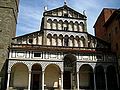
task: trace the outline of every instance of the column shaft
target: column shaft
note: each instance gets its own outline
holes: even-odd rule
[[[77,72],[77,90],[79,90],[79,72]]]
[[[107,83],[107,76],[105,71],[105,80],[106,86],[106,90],[108,90]]]
[[[42,71],[42,90],[44,90],[44,71]]]
[[[96,90],[96,82],[95,71],[94,74],[94,90]]]
[[[28,86],[28,90],[30,90],[31,84],[31,71],[29,71],[29,79]]]
[[[9,90],[10,78],[10,73],[8,73],[8,77],[7,84],[7,90]]]
[[[63,90],[63,72],[61,72],[61,90]]]

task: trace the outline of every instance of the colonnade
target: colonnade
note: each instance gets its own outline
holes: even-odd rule
[[[77,73],[76,77],[77,75],[77,90],[85,89],[96,90],[117,90],[119,86],[118,75],[114,66],[111,65],[109,66],[105,69],[101,66],[94,67],[94,69],[92,68],[93,67],[87,64],[84,64],[80,66],[79,71],[75,72]],[[28,69],[28,86],[27,84],[28,88],[23,90],[31,90],[31,80],[32,76],[31,73],[32,75],[31,71],[32,73],[31,69]],[[60,77],[60,83],[59,81],[60,87],[59,89],[62,90],[64,90],[63,81],[64,77],[63,75],[64,71],[59,70],[60,75],[59,79]],[[8,71],[8,74],[7,89],[8,90],[13,90],[9,88],[10,86],[11,79],[10,79],[12,74],[11,73],[13,72],[11,72],[13,68],[12,67],[10,71]],[[46,74],[45,70],[42,70],[42,90],[45,90],[45,72]],[[59,67],[58,68],[62,66],[55,65]],[[25,78],[23,77],[22,77],[23,79]],[[15,65],[17,65],[16,63]]]
[[[75,31],[84,32],[84,23],[82,22],[78,23],[80,22],[75,21],[75,23],[72,21],[68,22],[67,20],[63,21],[61,20],[57,21],[57,19],[54,19],[53,21],[50,19],[48,19],[47,22],[47,29],[59,30],[63,30],[68,31],[66,30],[71,31]]]
[[[76,37],[72,36],[69,37],[68,35],[63,36],[63,35],[56,36],[58,35],[56,34],[53,35],[53,36],[50,34],[48,34],[47,37],[47,45],[54,46],[64,46],[77,47],[86,47],[87,45],[87,40],[85,40],[85,39],[82,35],[81,37],[77,36]]]

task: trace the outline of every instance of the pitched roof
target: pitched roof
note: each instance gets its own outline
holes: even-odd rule
[[[71,8],[66,5],[64,5],[64,6],[56,8],[51,10],[45,11],[43,15],[45,15],[45,13],[46,13],[58,10],[62,9],[66,9],[72,11],[73,11],[78,14],[85,18],[88,18],[86,16],[75,10]]]
[[[120,18],[120,9],[118,9],[113,12],[113,13],[105,23],[104,26],[106,26],[110,24],[114,19],[115,18]]]

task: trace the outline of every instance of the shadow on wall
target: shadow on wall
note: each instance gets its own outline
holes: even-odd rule
[[[8,61],[6,59],[6,62],[4,64],[0,73],[0,90],[6,90],[6,89],[7,85],[6,87],[7,83],[7,71],[8,65]]]

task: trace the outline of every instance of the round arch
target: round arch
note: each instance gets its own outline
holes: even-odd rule
[[[17,88],[24,88],[24,89],[28,88],[28,79],[29,71],[27,65],[26,65],[23,63],[16,63],[12,66],[11,71],[10,83],[10,87]]]
[[[84,26],[83,22],[80,22],[79,26],[79,30],[80,32],[84,32]]]
[[[63,26],[63,21],[61,20],[59,20],[58,25],[58,29],[60,30],[64,29],[62,28]]]
[[[52,29],[57,29],[58,28],[57,25],[57,20],[55,18],[52,23]]]
[[[69,38],[69,46],[73,47],[74,45],[74,36],[72,34]]]
[[[80,47],[80,40],[79,36],[76,36],[75,39],[75,45],[74,43],[75,47]]]
[[[47,45],[52,45],[52,36],[53,35],[49,34],[47,36]]]
[[[81,36],[80,41],[80,47],[85,47],[85,40],[84,36]]]
[[[73,22],[71,20],[68,26],[68,30],[73,31],[74,31],[73,28]]]
[[[78,28],[78,23],[79,22],[75,21],[74,26],[74,31],[79,31]]]
[[[60,89],[61,85],[60,87],[61,83],[61,73],[60,75],[61,71],[58,65],[54,64],[50,64],[46,66],[48,67],[45,68],[45,85],[47,89]]]
[[[58,41],[57,42],[58,38],[57,40],[57,34],[54,34],[52,37],[52,45],[55,46],[56,46]]]
[[[63,46],[63,35],[61,33],[58,37],[58,46]]]
[[[53,20],[49,19],[47,21],[47,29],[52,29],[52,21]]]
[[[93,69],[90,65],[86,64],[85,64],[81,66],[79,70],[79,75],[80,79],[79,77],[80,84],[80,88],[83,89],[92,89],[93,90],[94,88],[94,82]]]
[[[31,89],[34,90],[38,90],[42,89],[42,68],[40,64],[36,63],[32,65],[32,67],[31,72],[32,70],[31,75]]]
[[[104,68],[102,66],[98,66],[96,67],[95,68],[95,74],[96,88],[98,90],[105,90],[106,86],[105,81],[105,77]]]
[[[67,31],[68,29],[68,21],[66,19],[63,23],[63,30]]]
[[[63,80],[63,88],[66,89],[70,90],[73,89],[73,86],[75,89],[77,81],[76,72],[76,63],[77,59],[75,55],[73,54],[68,54],[66,55],[65,55],[63,59],[64,61],[64,67]]]

